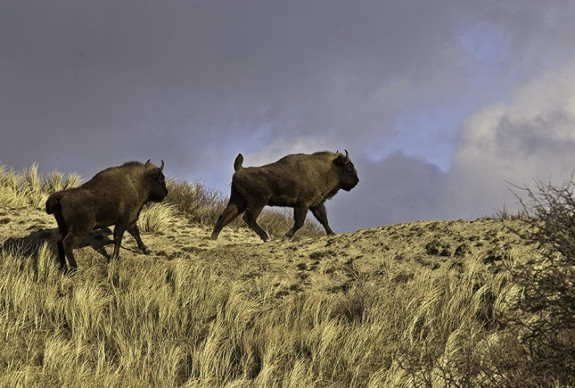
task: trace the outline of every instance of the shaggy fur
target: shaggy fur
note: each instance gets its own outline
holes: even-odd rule
[[[269,238],[267,234],[255,221],[265,206],[281,206],[294,208],[294,226],[287,232],[286,237],[292,237],[303,225],[309,208],[324,228],[328,235],[334,234],[328,223],[324,202],[335,195],[341,189],[348,191],[355,187],[359,181],[356,171],[346,150],[346,154],[327,152],[319,152],[312,154],[296,154],[288,155],[274,163],[258,167],[242,167],[244,157],[239,153],[234,163],[235,172],[232,179],[231,197],[226,208],[219,217],[212,234],[211,238],[216,239],[224,226],[244,212],[244,221],[266,242]]]
[[[66,255],[72,268],[77,268],[77,264],[72,251],[92,229],[115,225],[114,232],[114,251],[111,259],[118,259],[123,234],[127,230],[135,239],[139,247],[144,253],[148,253],[148,249],[142,241],[137,223],[140,212],[145,203],[150,201],[159,202],[166,198],[167,192],[163,171],[164,163],[159,168],[149,161],[144,164],[137,162],[128,162],[121,166],[109,168],[98,173],[89,181],[76,188],[64,190],[54,193],[49,197],[46,203],[46,212],[55,216],[59,229],[59,234],[57,243],[59,259],[62,269],[66,270]]]

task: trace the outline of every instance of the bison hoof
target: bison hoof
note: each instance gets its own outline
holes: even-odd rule
[[[147,248],[143,248],[142,250],[143,254],[148,255],[152,252]]]

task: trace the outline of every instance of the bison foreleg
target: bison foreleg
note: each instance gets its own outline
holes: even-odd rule
[[[123,236],[124,232],[125,232],[126,228],[120,225],[116,225],[114,229],[114,250],[110,260],[119,259],[119,253]]]
[[[296,232],[303,226],[307,214],[308,208],[304,206],[298,206],[294,207],[294,226],[286,233],[286,237],[289,238],[293,237]]]
[[[326,209],[324,204],[322,204],[316,208],[312,208],[312,213],[324,228],[328,236],[329,235],[333,235],[335,234],[328,224],[327,215]]]
[[[139,249],[146,255],[150,253],[150,252],[146,246],[143,242],[141,238],[139,229],[137,225],[138,224],[135,224],[127,230],[133,236],[137,243]]]

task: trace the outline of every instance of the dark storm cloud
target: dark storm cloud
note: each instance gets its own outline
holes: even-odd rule
[[[360,188],[333,199],[334,216],[356,209],[357,227],[418,218],[443,218],[446,209],[435,205],[450,189],[450,168],[467,169],[461,150],[471,147],[460,140],[464,119],[485,106],[508,98],[511,91],[540,73],[553,72],[559,64],[573,58],[570,39],[573,33],[574,6],[566,2],[510,1],[288,1],[3,1],[0,16],[0,162],[22,169],[38,160],[41,170],[79,171],[86,179],[99,170],[128,160],[165,159],[168,174],[201,181],[227,192],[234,156],[241,151],[252,164],[274,161],[285,153],[347,148],[360,169]],[[544,145],[536,136],[524,141],[536,150]],[[540,127],[533,122],[533,134]]]
[[[430,62],[426,77],[450,56],[436,44],[442,39],[438,26],[443,15],[434,7],[418,3],[395,10],[378,2],[353,3],[349,2],[170,2],[169,6],[161,2],[53,1],[49,2],[14,2],[3,5],[1,29],[4,88],[2,94],[3,125],[18,145],[19,154],[29,145],[38,151],[42,143],[51,146],[46,153],[34,151],[37,158],[48,161],[56,154],[67,160],[86,158],[90,162],[141,149],[149,140],[139,141],[158,132],[165,147],[177,154],[196,147],[197,162],[206,148],[239,141],[249,134],[257,147],[278,139],[293,138],[313,131],[331,136],[334,143],[354,137],[366,139],[371,131],[388,131],[382,123],[399,105],[385,89],[416,65],[421,56]],[[417,71],[413,71],[411,82],[417,82]],[[412,25],[407,33],[402,24]]]

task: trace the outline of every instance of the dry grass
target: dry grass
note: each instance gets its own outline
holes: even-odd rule
[[[275,240],[263,245],[251,231],[234,228],[215,242],[208,239],[211,224],[203,225],[186,210],[187,196],[202,189],[180,183],[183,196],[146,209],[142,216],[143,229],[152,231],[143,237],[157,254],[146,256],[124,251],[122,259],[109,263],[90,246],[78,250],[80,270],[71,278],[58,271],[48,216],[32,208],[34,202],[2,201],[0,218],[0,386],[165,387],[365,387],[400,386],[411,387],[538,386],[562,385],[556,377],[534,369],[520,332],[505,320],[524,292],[504,268],[522,261],[527,252],[537,253],[503,225],[520,226],[519,221],[427,222],[391,226],[332,237],[301,238],[294,241]],[[21,177],[10,183],[14,172],[5,169],[0,176],[4,188],[16,183],[15,194],[26,190]],[[20,242],[37,235],[49,237],[30,251],[22,244],[7,244],[20,233]],[[218,203],[217,196],[207,196],[208,203]]]
[[[489,385],[495,378],[484,365],[484,349],[500,348],[497,334],[487,330],[495,315],[504,313],[507,298],[516,298],[517,292],[512,285],[504,286],[504,275],[490,277],[479,263],[475,272],[419,270],[414,273],[412,279],[398,284],[393,271],[386,274],[387,281],[375,283],[358,279],[345,291],[322,292],[318,290],[284,295],[276,279],[263,273],[251,280],[220,275],[221,268],[194,264],[183,258],[168,261],[128,260],[90,266],[72,278],[61,275],[49,248],[43,245],[36,258],[23,259],[20,255],[2,255],[0,290],[1,332],[6,334],[0,339],[1,386],[218,386],[276,386],[281,387],[320,386],[443,386],[448,380],[459,386]]]
[[[38,165],[34,164],[27,170],[20,173],[0,164],[0,205],[16,208],[27,206],[32,206],[36,208],[44,208],[46,200],[50,193],[60,190],[77,186],[82,181],[78,174],[70,174],[66,175],[59,172],[54,172],[47,176],[42,176],[38,171]]]
[[[174,205],[163,203],[153,203],[144,207],[141,212],[138,221],[138,226],[142,232],[161,232],[167,229],[169,225],[175,222],[175,215],[176,211]]]

